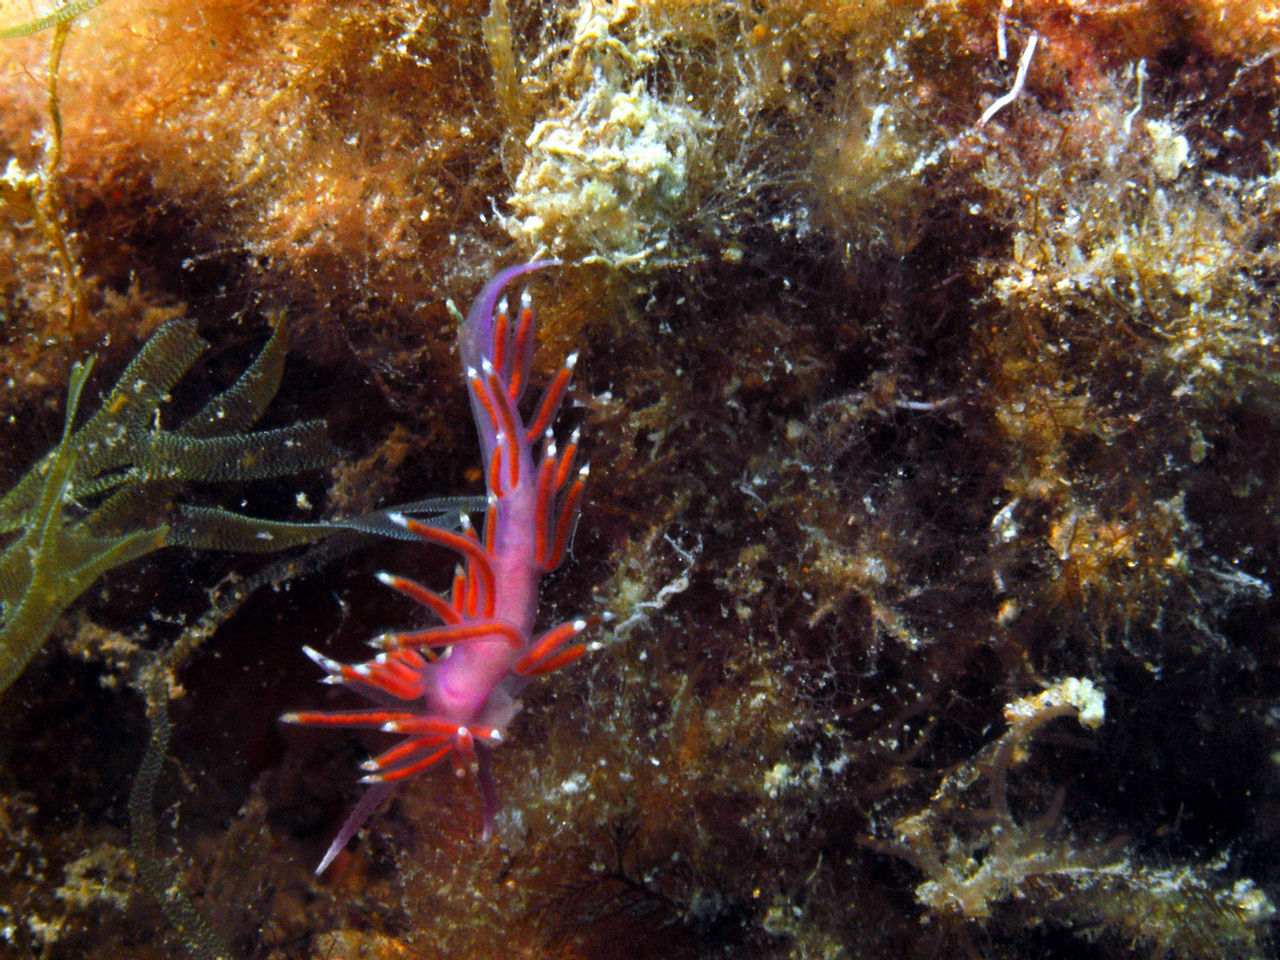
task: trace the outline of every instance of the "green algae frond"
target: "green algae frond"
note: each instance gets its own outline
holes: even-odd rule
[[[129,796],[128,806],[135,859],[140,880],[157,901],[180,935],[188,955],[199,960],[224,960],[231,955],[179,885],[175,883],[158,849],[156,824],[151,810],[156,782],[163,766],[172,728],[168,713],[168,694],[164,671],[154,670],[147,684],[146,693],[152,733]]]
[[[77,16],[101,4],[104,0],[69,0],[43,16],[11,25],[0,29],[0,40],[29,36],[53,27],[65,25]]]
[[[71,374],[62,440],[0,500],[0,534],[17,535],[0,553],[0,691],[6,690],[42,645],[58,616],[103,573],[166,545],[243,550],[278,549],[331,533],[328,526],[270,523],[220,510],[179,508],[179,521],[172,525],[154,519],[185,481],[246,481],[281,476],[320,466],[334,458],[322,421],[309,421],[267,431],[244,432],[259,418],[278,389],[287,343],[280,322],[255,361],[230,388],[213,398],[174,431],[160,427],[160,406],[207,345],[189,319],[168,323],[153,335],[126,369],[99,409],[79,429],[73,426],[93,360],[76,365]]]
[[[0,690],[8,688],[42,644],[57,616],[104,571],[142,556],[164,545],[167,531],[164,525],[136,530],[118,537],[96,537],[68,520],[65,513],[71,498],[81,452],[71,428],[83,386],[92,367],[91,362],[75,366],[70,379],[66,423],[60,444],[0,503],[0,515],[9,529],[22,528],[22,534],[0,554],[0,598],[4,606],[4,622],[0,629]]]

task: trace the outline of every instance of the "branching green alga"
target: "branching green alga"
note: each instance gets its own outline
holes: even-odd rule
[[[322,421],[309,421],[271,430],[244,432],[259,418],[279,387],[287,343],[280,323],[255,361],[231,387],[214,397],[176,430],[160,427],[160,409],[170,391],[207,346],[189,319],[168,323],[151,337],[111,390],[100,409],[77,429],[74,425],[83,389],[93,366],[92,359],[72,368],[63,431],[58,445],[29,470],[0,501],[0,534],[17,535],[0,553],[0,692],[8,688],[43,644],[59,614],[105,572],[168,545],[261,551],[307,542],[331,532],[329,526],[270,522],[219,510],[180,507],[174,524],[155,521],[185,481],[246,481],[286,475],[327,464],[334,456]]]

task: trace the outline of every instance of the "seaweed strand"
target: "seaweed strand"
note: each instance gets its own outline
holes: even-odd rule
[[[18,38],[32,35],[52,27],[66,27],[73,18],[101,4],[104,0],[73,0],[58,7],[45,16],[0,29],[0,40]]]
[[[146,684],[147,713],[151,734],[129,796],[128,807],[131,830],[131,841],[140,880],[149,893],[155,898],[178,934],[189,955],[197,960],[229,960],[233,956],[173,878],[157,848],[157,830],[153,814],[155,787],[162,768],[171,733],[171,725],[168,714],[168,668],[156,663]]]

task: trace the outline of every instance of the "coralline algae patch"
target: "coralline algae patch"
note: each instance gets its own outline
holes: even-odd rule
[[[50,93],[53,30],[7,41],[0,63],[0,300],[7,476],[15,483],[52,445],[72,362],[100,356],[82,408],[90,412],[147,334],[178,315],[194,318],[212,356],[157,409],[159,436],[237,380],[265,339],[266,318],[282,310],[295,336],[267,428],[323,417],[343,457],[332,471],[182,490],[182,501],[295,523],[483,489],[448,304],[465,304],[496,267],[551,253],[567,263],[537,283],[542,330],[530,377],[540,387],[570,351],[582,361],[565,413],[593,467],[571,551],[542,589],[540,629],[583,611],[615,614],[600,649],[527,691],[493,763],[503,806],[491,844],[477,843],[476,799],[465,777],[423,776],[403,786],[319,882],[310,872],[357,793],[352,768],[389,745],[377,732],[347,738],[283,731],[273,718],[303,703],[337,711],[354,705],[299,664],[304,643],[339,662],[367,660],[363,640],[420,615],[376,584],[381,569],[448,590],[453,556],[384,538],[265,559],[174,549],[118,569],[87,591],[0,702],[1,956],[92,957],[541,957],[1267,957],[1277,885],[1274,813],[1280,364],[1276,343],[1277,85],[1275,10],[1258,3],[565,3],[178,3],[107,0],[73,19]],[[150,801],[159,857],[141,857],[130,789],[158,715],[149,675],[169,681],[171,734]],[[52,9],[3,5],[0,26]],[[60,512],[73,521],[96,504],[88,489]]]

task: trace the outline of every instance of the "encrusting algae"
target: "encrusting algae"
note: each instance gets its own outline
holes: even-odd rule
[[[210,359],[135,418],[172,434],[252,363],[264,314],[290,317],[290,356],[257,432],[321,417],[341,457],[328,473],[247,474],[165,490],[215,524],[237,515],[346,533],[274,558],[174,548],[90,576],[0,704],[0,957],[443,957],[1264,957],[1272,954],[1276,864],[1280,418],[1276,236],[1280,132],[1279,15],[1259,2],[1016,3],[656,0],[188,3],[106,0],[67,19],[60,4],[0,6],[0,29],[53,18],[48,29],[5,40],[0,66],[0,359],[8,488],[41,461],[40,488],[78,435],[71,412],[112,406],[70,370],[88,354],[108,378],[168,319],[195,316]],[[296,653],[305,643],[338,663],[364,662],[363,640],[397,625],[429,626],[410,601],[391,607],[370,574],[390,569],[447,592],[455,558],[379,535],[389,507],[430,497],[474,497],[485,487],[456,358],[454,314],[501,266],[548,256],[566,264],[537,282],[541,327],[529,379],[548,383],[561,357],[582,353],[565,429],[580,426],[593,472],[571,549],[541,590],[540,617],[610,610],[601,650],[523,696],[494,773],[503,801],[490,844],[474,842],[466,778],[414,777],[317,881],[310,873],[359,791],[350,773],[383,739],[280,729],[281,711],[333,709]],[[97,501],[44,487],[44,515],[76,533]],[[475,504],[465,498],[423,507],[445,527]],[[141,512],[144,533],[182,514]]]

